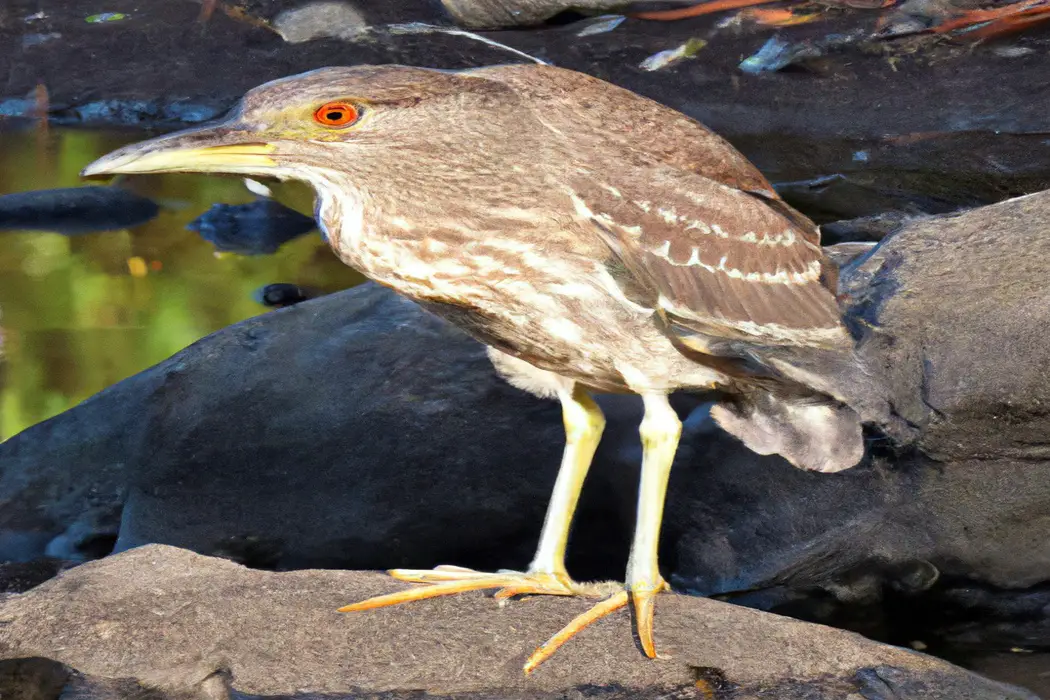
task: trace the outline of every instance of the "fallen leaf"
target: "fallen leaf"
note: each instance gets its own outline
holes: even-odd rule
[[[796,13],[787,8],[765,8],[755,7],[746,9],[741,12],[742,19],[753,21],[764,26],[788,26],[802,24],[816,20],[821,17],[821,13]]]

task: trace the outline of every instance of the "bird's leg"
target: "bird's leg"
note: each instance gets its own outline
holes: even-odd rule
[[[660,574],[658,566],[658,543],[669,475],[681,433],[681,422],[664,394],[643,395],[645,414],[639,430],[644,451],[635,530],[627,568],[627,583],[633,603],[639,639],[646,655],[653,659],[656,655],[653,634],[654,599],[656,594],[669,588]]]
[[[576,618],[534,652],[524,666],[527,673],[549,657],[563,644],[583,628],[627,604],[629,597],[633,602],[639,639],[646,655],[654,659],[656,655],[653,634],[654,597],[669,587],[660,574],[658,566],[658,543],[668,479],[681,432],[681,423],[664,393],[643,395],[645,413],[640,428],[643,451],[643,460],[635,530],[626,575],[626,590],[620,590]]]
[[[604,416],[594,400],[575,385],[571,391],[561,398],[566,444],[552,495],[549,502],[537,550],[529,568],[529,572],[544,573],[569,583],[564,561],[571,523],[583,484],[601,437],[605,424]]]
[[[459,567],[442,566],[432,570],[395,569],[388,572],[396,579],[433,585],[376,597],[341,608],[342,612],[358,611],[473,590],[500,589],[496,594],[500,599],[523,594],[571,595],[600,595],[599,588],[575,583],[569,577],[563,561],[572,519],[583,483],[601,436],[605,421],[600,409],[585,391],[576,386],[570,386],[560,393],[566,436],[566,444],[535,557],[526,572],[501,571],[496,573],[485,573]]]

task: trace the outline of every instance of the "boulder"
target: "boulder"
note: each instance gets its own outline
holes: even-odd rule
[[[151,200],[120,188],[108,186],[79,187],[19,192],[0,195],[0,233],[7,230],[19,230],[52,231],[72,236],[103,231],[113,231],[142,224],[154,218],[160,211],[159,205]]]
[[[804,700],[852,698],[878,700],[1036,700],[1031,693],[990,681],[931,657],[866,640],[857,635],[704,599],[668,594],[660,597],[655,630],[662,657],[645,659],[632,640],[630,616],[624,610],[587,629],[528,677],[520,671],[527,654],[592,602],[541,597],[501,604],[481,594],[469,594],[365,613],[341,614],[334,611],[347,601],[392,591],[403,585],[375,573],[331,571],[264,572],[165,546],[146,546],[74,569],[27,593],[0,601],[0,659],[0,688],[6,696],[52,698],[74,675],[77,697],[213,697],[267,696],[540,698],[601,696],[611,698],[710,698]]]

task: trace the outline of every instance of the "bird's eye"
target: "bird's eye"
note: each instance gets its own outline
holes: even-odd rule
[[[316,122],[324,126],[336,128],[349,126],[356,122],[360,115],[359,110],[352,104],[345,102],[332,102],[324,105],[317,109],[314,114],[314,118]]]

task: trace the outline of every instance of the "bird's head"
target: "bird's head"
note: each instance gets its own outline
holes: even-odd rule
[[[514,116],[514,94],[506,86],[470,73],[386,65],[320,69],[265,84],[248,92],[232,112],[218,122],[126,146],[91,163],[82,171],[82,177],[180,172],[233,174],[302,180],[316,186],[334,178],[353,181],[385,176],[399,182],[411,172],[433,177],[433,168],[454,172],[457,160],[475,158],[507,144],[507,131]]]

